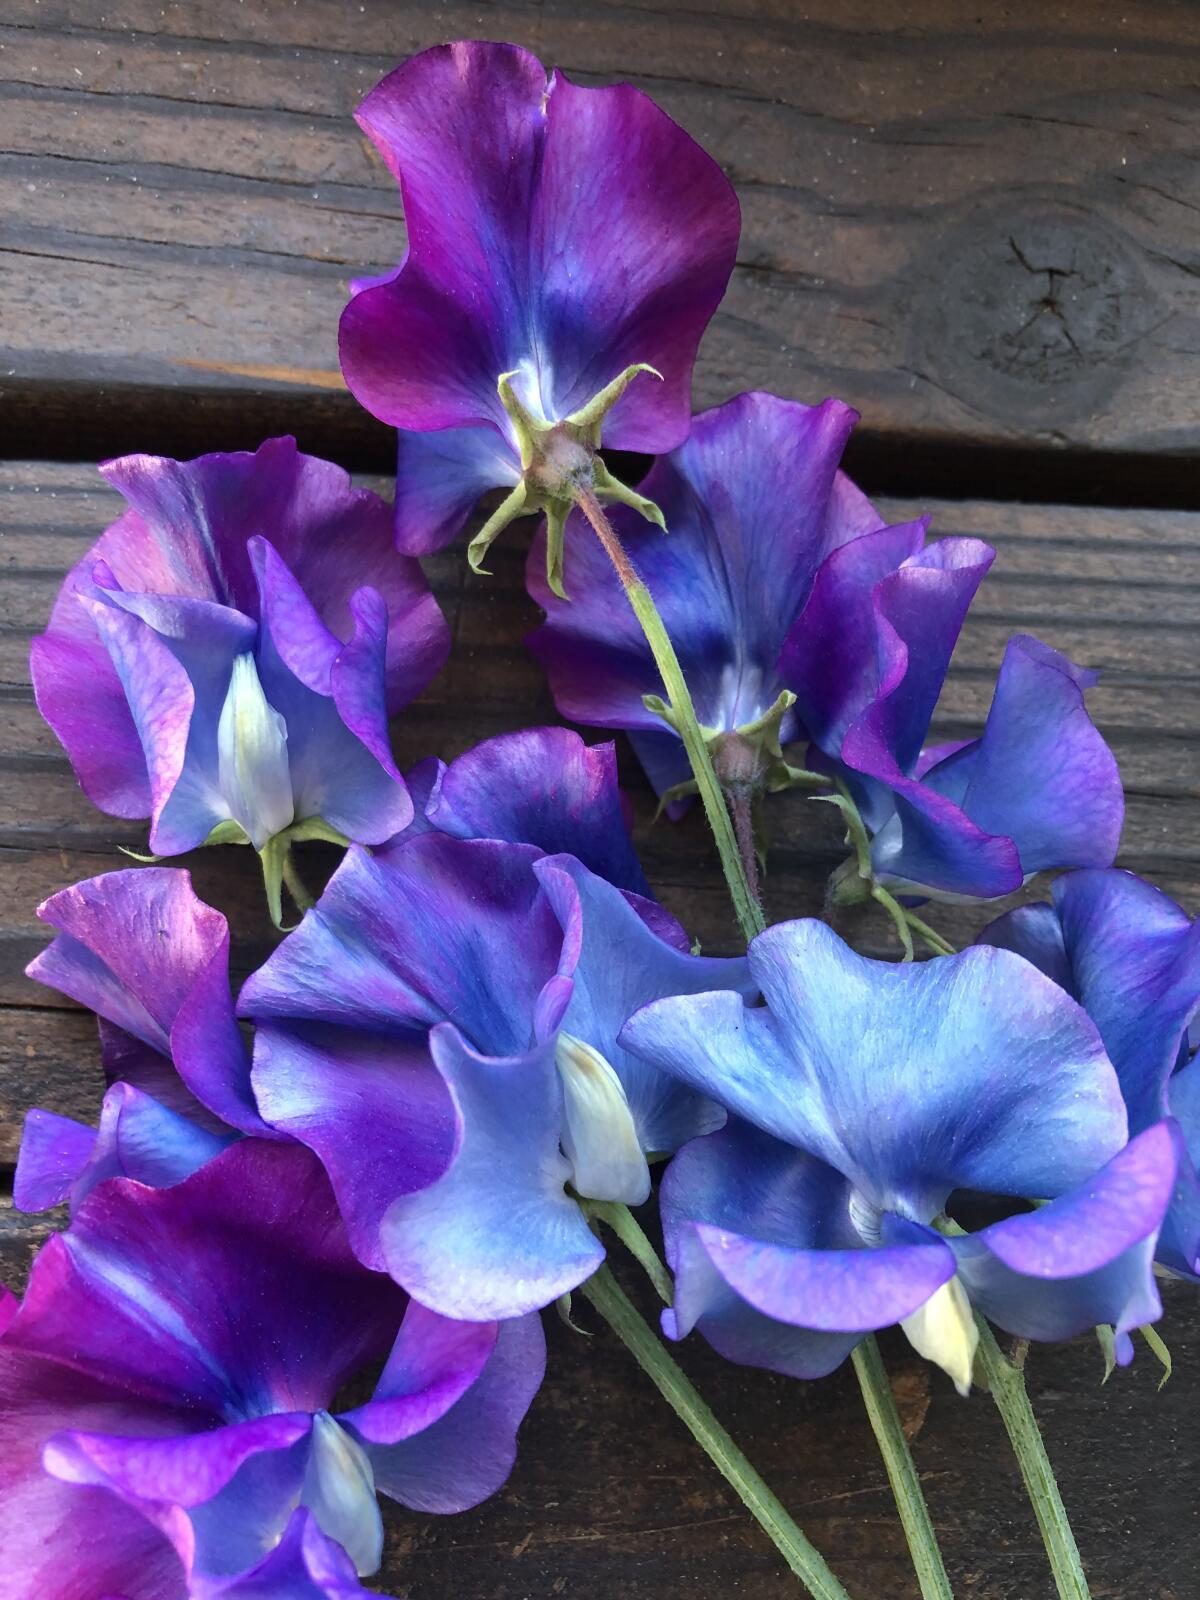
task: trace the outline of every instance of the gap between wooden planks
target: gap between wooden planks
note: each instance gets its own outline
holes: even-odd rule
[[[95,455],[137,448],[184,453],[245,441],[245,416],[360,464],[389,460],[389,436],[338,390],[335,329],[350,277],[398,260],[404,239],[395,185],[351,120],[355,104],[388,68],[414,51],[454,36],[512,38],[590,84],[631,76],[708,147],[739,189],[745,222],[738,269],[702,352],[696,397],[705,406],[753,384],[813,402],[832,390],[864,413],[850,462],[872,488],[942,487],[943,492],[1194,505],[1200,339],[1200,165],[1194,159],[1200,111],[1200,9],[1152,1],[1048,10],[1036,0],[966,11],[952,0],[915,0],[898,11],[871,0],[668,0],[422,5],[394,0],[191,0],[9,0],[0,29],[0,338],[0,393],[12,452]]]

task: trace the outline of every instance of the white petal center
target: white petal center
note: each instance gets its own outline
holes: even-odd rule
[[[231,815],[245,830],[256,849],[262,849],[268,839],[294,821],[294,805],[287,751],[287,727],[284,719],[267,700],[252,655],[244,652],[234,659],[228,691],[218,721],[218,783]]]
[[[944,1284],[916,1311],[902,1320],[900,1325],[917,1352],[941,1367],[950,1377],[961,1395],[966,1395],[970,1388],[973,1364],[979,1336],[969,1299],[958,1278],[954,1277]]]
[[[650,1194],[650,1175],[622,1082],[606,1058],[583,1041],[567,1033],[559,1033],[555,1055],[564,1096],[564,1119],[561,1139],[563,1151],[572,1165],[574,1189],[583,1197],[632,1205],[642,1204]]]
[[[343,1547],[361,1577],[378,1572],[382,1557],[383,1529],[370,1461],[360,1444],[326,1411],[314,1414],[309,1455],[299,1504],[308,1508],[326,1536]]]

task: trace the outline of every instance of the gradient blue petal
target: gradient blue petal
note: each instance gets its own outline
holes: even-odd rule
[[[603,1260],[604,1252],[575,1201],[564,1192],[571,1170],[559,1148],[563,1105],[552,1040],[523,1055],[497,1059],[476,1053],[453,1025],[441,1024],[430,1034],[430,1050],[454,1103],[457,1129],[455,1155],[445,1175],[421,1191],[397,1198],[384,1219],[381,1236],[388,1270],[417,1300],[446,1316],[477,1320],[512,1317],[543,1307],[583,1281]]]
[[[891,965],[857,956],[822,922],[802,921],[773,926],[750,948],[750,967],[767,1003],[750,1009],[733,993],[663,999],[639,1010],[621,1033],[626,1047],[776,1136],[817,1155],[841,1172],[880,1209],[931,1219],[957,1186],[1013,1195],[1054,1195],[1091,1174],[1126,1141],[1126,1118],[1116,1079],[1094,1028],[1077,1005],[1024,961],[1006,952],[974,950],[925,964]]]

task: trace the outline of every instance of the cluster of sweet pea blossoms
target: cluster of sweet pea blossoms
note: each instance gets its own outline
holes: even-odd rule
[[[0,1306],[0,1595],[10,1600],[346,1599],[382,1564],[381,1495],[426,1514],[475,1506],[504,1483],[546,1363],[540,1313],[579,1292],[615,1327],[819,1600],[847,1593],[708,1412],[605,1267],[606,1238],[632,1251],[663,1297],[666,1341],[698,1334],[729,1360],[811,1380],[854,1361],[927,1600],[951,1593],[872,1335],[895,1324],[965,1395],[982,1372],[1018,1451],[1061,1595],[1086,1596],[1086,1581],[1023,1388],[1024,1345],[1094,1330],[1120,1365],[1161,1312],[1155,1273],[1195,1279],[1200,1251],[1200,1092],[1189,1032],[1200,998],[1200,947],[1191,919],[1156,889],[1113,867],[1124,809],[1116,763],[1084,707],[1093,674],[1029,636],[1010,640],[979,737],[949,746],[925,743],[955,642],[994,552],[975,538],[927,540],[924,520],[889,527],[838,468],[855,413],[751,392],[692,417],[691,367],[735,262],[739,207],[717,164],[633,87],[580,88],[514,46],[461,43],[416,56],[370,93],[358,116],[401,186],[409,245],[394,273],[355,285],[340,328],[346,383],[400,437],[394,509],[285,439],[183,463],[135,455],[102,468],[129,506],[68,577],[31,661],[37,700],[92,801],[113,816],[145,819],[158,862],[205,844],[253,847],[279,925],[289,896],[303,916],[234,998],[226,922],[172,865],[126,867],[63,890],[39,910],[56,935],[30,973],[97,1012],[108,1086],[94,1128],[36,1109],[26,1119],[14,1197],[29,1212],[68,1202],[71,1222],[41,1250],[23,1300]],[[415,558],[458,539],[487,490],[504,496],[469,545],[472,565],[515,518],[539,515],[527,579],[547,618],[529,642],[567,719],[625,732],[669,812],[703,802],[749,950],[709,959],[653,897],[631,842],[612,747],[546,727],[489,739],[452,762],[396,770],[388,724],[444,665],[450,632]],[[764,924],[758,875],[773,793],[796,785],[840,808],[850,853],[830,881],[831,906],[871,903],[892,921],[904,960],[866,960],[818,919]],[[1064,869],[1048,901],[1008,912],[956,953],[926,920],[939,900],[996,901],[1044,869]],[[293,847],[312,838],[343,845],[346,854],[315,905],[304,890]],[[615,477],[600,445],[658,457],[636,487]],[[668,1271],[632,1212],[660,1219]]]

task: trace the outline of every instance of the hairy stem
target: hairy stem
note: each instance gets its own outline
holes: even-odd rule
[[[315,899],[304,883],[294,863],[290,848],[284,854],[282,862],[282,878],[292,900],[298,910],[302,913],[315,905]]]
[[[678,658],[650,592],[639,577],[594,492],[584,486],[576,490],[577,502],[609,557],[651,649],[692,768],[718,852],[742,935],[748,942],[765,928],[763,913],[748,882],[733,825]]]
[[[752,796],[747,789],[727,790],[725,794],[732,819],[741,862],[749,890],[756,904],[761,907],[762,900],[757,847],[755,837]]]
[[[903,1527],[923,1600],[953,1600],[953,1594],[913,1459],[910,1452],[876,1340],[869,1334],[853,1350],[852,1359],[867,1412],[884,1462]]]
[[[977,1356],[1008,1434],[1044,1541],[1060,1600],[1089,1600],[1089,1590],[1072,1530],[1028,1395],[1022,1368],[1005,1358],[990,1328],[982,1316],[976,1316],[980,1337]]]
[[[587,1213],[608,1225],[643,1269],[655,1290],[666,1306],[673,1304],[673,1284],[670,1274],[642,1227],[628,1206],[622,1203],[588,1200],[583,1205]]]
[[[601,1267],[580,1290],[622,1341],[773,1542],[789,1566],[815,1600],[849,1600],[846,1590],[713,1414],[692,1384],[637,1311],[606,1267]]]

